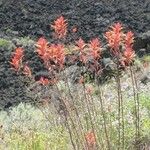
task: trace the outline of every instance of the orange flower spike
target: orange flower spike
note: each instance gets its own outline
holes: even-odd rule
[[[135,56],[135,51],[132,49],[134,40],[134,34],[130,31],[126,33],[128,34],[125,35],[125,51],[123,53],[124,61],[128,64],[130,64],[133,60]]]
[[[45,86],[49,84],[49,80],[47,78],[41,77],[39,81],[38,82],[43,85],[45,85]]]
[[[79,84],[83,84],[84,82],[84,78],[85,77],[81,76],[78,82]]]
[[[144,61],[143,63],[143,67],[146,68],[148,68],[150,64],[149,63],[149,62]]]
[[[27,64],[26,64],[23,69],[23,74],[30,77],[32,76],[31,70],[28,66]]]
[[[124,61],[128,64],[130,64],[133,60],[135,56],[135,52],[130,48],[128,48],[124,51],[123,55],[124,57]]]
[[[80,52],[80,60],[84,63],[86,63],[87,57],[85,52],[83,51],[86,45],[86,44],[81,37],[79,40],[75,42],[76,44],[77,50],[81,51]]]
[[[85,48],[86,44],[81,37],[77,42],[76,40],[76,44],[78,49],[79,50],[81,51]]]
[[[12,57],[10,64],[11,64],[13,69],[18,72],[20,68],[20,61],[14,57],[13,59]]]
[[[21,66],[23,55],[23,48],[19,47],[15,49],[14,55],[11,60],[10,64],[11,64],[13,69],[18,72]]]
[[[51,26],[54,30],[57,37],[60,38],[64,38],[66,36],[67,32],[67,19],[66,21],[62,15],[61,17],[60,17],[54,21],[54,25],[51,25]]]
[[[14,55],[15,58],[19,60],[22,59],[23,55],[23,48],[19,47],[17,48],[16,49]]]
[[[37,48],[36,52],[37,52],[40,57],[45,56],[43,55],[47,52],[46,51],[48,45],[48,41],[43,37],[39,38],[39,39],[36,44]]]
[[[115,34],[116,32],[116,34],[121,32],[122,28],[122,24],[120,23],[115,23],[114,26],[111,27],[114,32]]]
[[[80,61],[84,63],[85,65],[87,61],[87,55],[84,53],[80,55]]]
[[[61,44],[51,44],[48,50],[49,59],[53,61],[53,63],[54,61],[56,65],[57,64],[62,68],[64,63],[65,57],[65,50],[63,45]]]
[[[130,31],[128,32],[127,33],[125,37],[125,44],[126,48],[132,47],[134,42],[134,34]]]
[[[93,39],[91,40],[89,45],[91,49],[92,49],[96,50],[100,48],[100,42],[98,38]]]
[[[65,53],[64,46],[60,44],[58,44],[57,47],[57,61],[61,68],[63,67],[65,59]]]
[[[87,87],[86,88],[86,93],[88,94],[92,94],[94,90],[93,87],[89,86]]]
[[[85,139],[86,139],[88,145],[95,145],[96,143],[96,139],[95,135],[92,131],[90,132],[85,135]]]
[[[122,41],[123,36],[122,29],[122,25],[119,23],[114,24],[111,28],[110,31],[106,32],[105,35],[106,38],[108,42],[108,44],[114,54],[117,54],[119,51],[119,47]]]
[[[94,38],[96,39],[92,39],[90,42],[89,46],[91,54],[92,55],[94,59],[96,59],[100,58],[100,48],[101,50],[100,42],[98,38]]]

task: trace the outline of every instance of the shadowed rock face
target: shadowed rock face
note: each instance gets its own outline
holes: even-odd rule
[[[69,26],[70,24],[69,30],[71,30],[73,26],[77,26],[79,32],[73,37],[76,38],[81,36],[88,40],[92,37],[101,36],[106,30],[108,26],[117,21],[121,21],[124,25],[135,32],[136,34],[148,31],[150,28],[149,23],[150,25],[150,5],[149,0],[89,0],[49,0],[51,1],[45,0],[20,0],[22,1],[14,0],[1,0],[0,7],[0,19],[1,17],[0,25],[1,31],[6,32],[11,31],[18,31],[14,33],[20,36],[31,36],[35,38],[41,35],[45,35],[51,39],[52,36],[50,26],[49,26],[58,16],[63,15],[69,20]],[[74,38],[71,36],[67,39],[71,40]]]
[[[144,33],[142,33],[137,37],[136,37],[134,45],[134,49],[136,50],[137,55],[141,57],[142,56],[146,54],[150,54],[150,30]]]

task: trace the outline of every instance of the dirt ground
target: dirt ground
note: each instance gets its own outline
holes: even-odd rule
[[[71,42],[75,39],[82,37],[86,40],[97,36],[101,38],[103,34],[112,23],[117,22],[122,22],[124,26],[128,29],[132,30],[135,34],[137,36],[150,30],[150,0],[79,0],[15,0],[0,0],[0,38],[5,38],[11,41],[12,45],[8,47],[6,46],[0,48],[0,109],[5,108],[22,101],[31,101],[32,99],[29,94],[26,89],[28,86],[30,81],[24,79],[24,77],[16,75],[10,68],[9,62],[11,53],[14,47],[15,47],[14,40],[21,37],[28,37],[31,39],[35,40],[42,35],[46,36],[51,42],[52,38],[52,31],[50,25],[58,16],[62,15],[68,20],[69,26],[69,31],[70,35],[67,40]],[[27,50],[26,55],[27,59],[31,59],[30,63],[32,68],[37,72],[42,68],[40,60],[36,57],[37,58],[33,57],[33,53],[31,50],[33,49],[32,44],[27,44],[26,47]],[[72,27],[77,27],[78,31],[75,35],[72,35]]]

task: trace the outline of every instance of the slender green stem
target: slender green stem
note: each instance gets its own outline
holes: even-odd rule
[[[138,90],[138,86],[137,82],[134,71],[133,72],[133,76],[136,90],[137,106],[137,112],[138,126],[138,137],[140,137],[140,113],[139,115],[140,109],[140,103]]]
[[[125,143],[124,138],[124,108],[122,95],[121,86],[121,81],[119,76],[119,72],[117,78],[118,93],[118,100],[119,104],[118,102],[119,107],[118,105],[119,109],[118,111],[119,123],[119,128],[121,128],[122,125],[122,148],[123,150],[124,148],[124,141]],[[119,129],[119,132],[120,136],[119,134],[120,140],[118,141],[121,141],[121,130],[120,132],[121,129]]]
[[[110,141],[109,140],[107,128],[106,118],[104,109],[103,102],[101,94],[101,89],[99,85],[98,84],[99,93],[99,97],[101,108],[102,115],[104,123],[104,129],[107,143],[107,146],[108,150],[111,150]]]
[[[136,141],[138,137],[138,114],[137,101],[136,93],[135,84],[133,72],[131,65],[130,67],[130,71],[132,83],[133,92],[135,107],[135,114],[136,120],[135,120],[136,134]]]
[[[121,143],[121,101],[120,88],[119,79],[119,75],[117,75],[117,87],[118,101],[118,125],[119,123],[118,132],[118,150],[120,149]]]

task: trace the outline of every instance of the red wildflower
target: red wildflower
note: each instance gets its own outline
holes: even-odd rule
[[[27,64],[26,64],[23,69],[23,74],[30,77],[32,76],[31,70],[28,66]]]
[[[125,63],[129,65],[133,60],[135,56],[135,52],[130,48],[126,48],[126,49],[123,54],[124,60]]]
[[[81,37],[77,42],[76,40],[77,49],[81,51],[83,51],[84,47],[85,49],[86,44]]]
[[[80,60],[84,63],[86,63],[87,57],[85,52],[83,51],[86,45],[86,44],[81,37],[78,41],[76,41],[77,50],[81,51],[80,52]]]
[[[130,31],[128,32],[127,33],[125,37],[125,47],[128,48],[132,48],[134,40],[134,34]]]
[[[46,53],[48,45],[48,41],[43,37],[39,38],[39,39],[36,44],[37,48],[36,51],[41,58],[44,59],[44,57]]]
[[[11,64],[14,70],[18,72],[20,68],[20,60],[19,60],[14,57],[11,59],[10,65]]]
[[[144,61],[143,63],[143,67],[146,68],[148,68],[150,64],[149,63],[149,62]]]
[[[67,22],[62,15],[61,17],[60,17],[54,21],[54,25],[51,25],[51,26],[54,30],[57,37],[60,38],[64,38],[66,36],[67,32]]]
[[[100,57],[100,48],[101,50],[100,42],[98,38],[93,39],[91,40],[89,45],[90,51],[90,55],[95,59],[101,58]]]
[[[87,61],[87,54],[85,53],[81,53],[80,57],[80,61],[84,63],[85,65]]]
[[[74,27],[72,30],[73,33],[76,33],[77,31],[77,27]]]
[[[16,59],[21,60],[23,56],[23,48],[19,47],[17,48],[16,49],[14,55],[14,56]]]
[[[133,60],[135,56],[135,52],[132,47],[133,47],[134,37],[132,32],[130,31],[128,32],[127,33],[125,37],[125,51],[123,53],[124,61],[126,64],[130,64]]]
[[[86,88],[86,93],[88,94],[92,94],[93,92],[93,87],[89,86],[87,87]]]
[[[113,24],[115,25],[110,27],[112,28],[107,32],[106,31],[105,36],[108,42],[108,44],[111,49],[114,55],[115,53],[115,55],[119,54],[119,47],[122,41],[123,37],[122,29],[122,25],[119,23],[115,23],[117,24]]]
[[[20,46],[19,48],[16,48],[13,56],[10,63],[12,66],[14,70],[18,72],[21,67],[22,60],[23,56],[23,50]]]
[[[49,84],[49,80],[47,78],[41,77],[39,81],[38,82],[43,85],[45,85],[45,86]]]
[[[44,38],[43,37],[39,39],[36,45],[37,46],[37,50],[36,50],[41,59],[43,60],[45,65],[46,65],[47,68],[49,68],[51,64],[51,62],[52,62],[56,63],[53,65],[58,65],[62,68],[64,63],[65,53],[64,46],[61,44],[54,44],[48,45],[48,41]]]
[[[88,132],[85,136],[85,140],[86,138],[87,143],[89,146],[97,144],[96,143],[96,139],[95,134],[91,131],[92,132]]]
[[[53,61],[54,63],[60,66],[60,68],[62,68],[64,64],[65,57],[65,53],[64,46],[61,44],[51,44],[50,47],[49,47],[47,52],[49,57],[49,60]]]
[[[78,82],[79,84],[83,84],[84,82],[84,78],[85,77],[81,76]]]

